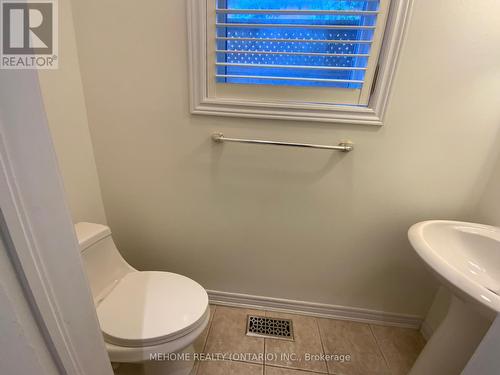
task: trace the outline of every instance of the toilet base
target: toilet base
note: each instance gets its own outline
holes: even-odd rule
[[[173,355],[171,359],[164,360],[150,361],[139,363],[121,363],[119,364],[113,363],[113,367],[115,375],[193,375],[194,361],[194,348],[192,344],[180,352]]]

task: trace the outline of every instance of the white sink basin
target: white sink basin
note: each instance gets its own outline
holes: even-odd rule
[[[408,234],[410,242],[418,254],[424,261],[439,277],[443,283],[462,298],[470,301],[474,301],[495,313],[500,312],[500,228],[472,223],[436,220],[418,223],[411,227]]]
[[[459,375],[489,328],[492,322],[500,311],[500,228],[485,225],[452,221],[435,220],[422,222],[412,226],[408,233],[409,240],[419,256],[441,281],[453,294],[447,316],[432,336],[411,370],[409,375]]]

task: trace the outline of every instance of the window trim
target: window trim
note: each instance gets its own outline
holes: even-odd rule
[[[207,0],[188,0],[188,11],[189,72],[190,80],[190,109],[192,114],[269,119],[310,121],[359,124],[366,125],[383,125],[383,121],[386,110],[402,44],[405,36],[413,0],[392,0],[378,62],[378,71],[372,93],[367,107],[358,107],[346,105],[339,105],[312,103],[297,103],[293,105],[289,104],[285,107],[282,102],[265,101],[231,98],[213,98],[209,96],[207,45]]]

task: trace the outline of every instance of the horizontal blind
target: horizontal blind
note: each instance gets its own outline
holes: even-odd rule
[[[215,32],[216,45],[215,74],[217,83],[304,86],[320,86],[355,89],[362,89],[365,81],[375,33],[381,0],[364,0],[358,1],[338,0],[217,0]]]

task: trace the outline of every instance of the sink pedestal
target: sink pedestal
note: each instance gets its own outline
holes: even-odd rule
[[[492,321],[479,313],[479,311],[455,296],[452,296],[450,306],[446,317],[427,343],[408,375],[459,375],[467,363],[489,328]]]

